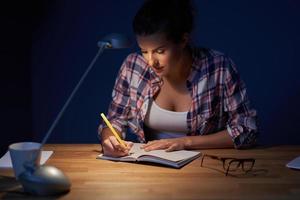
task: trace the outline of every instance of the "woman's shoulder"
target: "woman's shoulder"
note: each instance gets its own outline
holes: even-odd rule
[[[121,72],[127,77],[129,82],[131,82],[135,84],[139,84],[141,80],[142,81],[146,81],[152,78],[151,73],[151,71],[146,61],[139,53],[135,52],[134,53],[130,53],[125,59],[121,67]]]
[[[211,59],[226,58],[227,56],[227,55],[217,50],[211,49],[212,48],[200,47],[192,47],[192,55],[194,59],[199,60],[207,59]]]
[[[204,69],[205,68],[204,66],[211,69],[212,70],[211,68],[220,68],[228,66],[228,64],[230,65],[233,63],[229,56],[224,53],[220,52],[220,51],[204,47],[192,47],[192,54],[194,66],[195,67],[197,68],[197,66],[200,68]]]
[[[213,49],[201,47],[194,47],[192,50],[193,60],[193,64],[191,78],[192,81],[198,81],[202,79],[204,77],[211,77],[216,79],[226,72],[233,73],[231,72],[236,71],[235,66],[232,60],[225,54],[219,51]]]
[[[147,64],[145,60],[139,53],[135,52],[134,53],[130,53],[126,58],[124,62],[129,63],[132,65],[137,64],[142,66],[146,66]]]

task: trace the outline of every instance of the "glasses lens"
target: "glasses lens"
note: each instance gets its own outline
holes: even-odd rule
[[[227,165],[226,165],[228,169],[228,171],[233,171],[237,170],[240,166],[240,161],[236,160],[228,160],[227,163],[225,162]]]
[[[252,170],[254,163],[254,161],[250,160],[252,161],[244,161],[243,164],[243,169],[244,171],[248,171]]]

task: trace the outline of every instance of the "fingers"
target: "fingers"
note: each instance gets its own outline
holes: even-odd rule
[[[167,149],[170,145],[170,142],[167,140],[153,140],[155,141],[151,141],[141,147],[146,151],[150,151],[155,150]]]
[[[150,146],[157,141],[155,139],[154,141],[150,141],[140,147],[143,149],[144,149]]]
[[[175,143],[171,145],[166,149],[166,152],[171,152],[172,151],[179,150],[179,145],[178,145]]]
[[[184,149],[183,140],[179,139],[160,139],[162,140],[157,140],[151,141],[141,147],[146,151],[159,150],[165,149],[168,152],[177,150],[181,150]]]
[[[163,140],[152,140],[154,141],[150,141],[143,145],[142,147],[143,149],[156,145],[163,142],[161,141]]]
[[[109,139],[114,148],[115,149],[116,149],[120,151],[125,151],[127,149],[126,146],[121,145],[118,140],[117,140],[115,136],[110,136]]]
[[[130,150],[132,148],[133,144],[133,142],[125,141],[126,144],[128,149]]]
[[[116,136],[109,136],[108,138],[104,140],[102,144],[103,148],[103,151],[104,155],[114,157],[120,157],[125,156],[129,154],[129,150],[130,150],[133,144],[132,142],[128,142],[124,141],[125,144],[126,142],[126,147],[122,146],[117,140],[115,137]]]

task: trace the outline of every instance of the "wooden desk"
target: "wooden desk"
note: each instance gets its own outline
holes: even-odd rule
[[[66,194],[54,197],[46,197],[41,199],[70,199],[74,200],[81,199],[102,199],[106,200],[113,199],[126,199],[130,200],[159,199],[242,199],[300,199],[300,171],[290,169],[284,166],[289,161],[300,155],[300,146],[286,146],[259,148],[248,150],[222,149],[202,150],[205,153],[222,156],[229,156],[243,158],[248,157],[252,157],[256,159],[254,170],[254,174],[246,175],[240,174],[237,176],[225,176],[222,172],[217,170],[221,163],[209,159],[204,161],[205,167],[200,167],[201,157],[181,169],[175,169],[149,165],[130,163],[108,161],[96,159],[100,149],[100,145],[94,144],[51,144],[45,146],[44,150],[55,150],[47,164],[56,166],[64,171],[69,177],[72,183],[72,187],[70,192]],[[0,170],[0,199],[39,199],[39,198],[23,194],[21,186],[14,180],[12,170]]]

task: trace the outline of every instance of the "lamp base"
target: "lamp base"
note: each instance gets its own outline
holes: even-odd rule
[[[67,176],[60,170],[53,166],[42,165],[33,170],[35,171],[28,170],[21,174],[18,178],[20,181],[24,189],[24,191],[34,195],[55,195],[65,193],[69,191],[71,186],[71,183]]]

